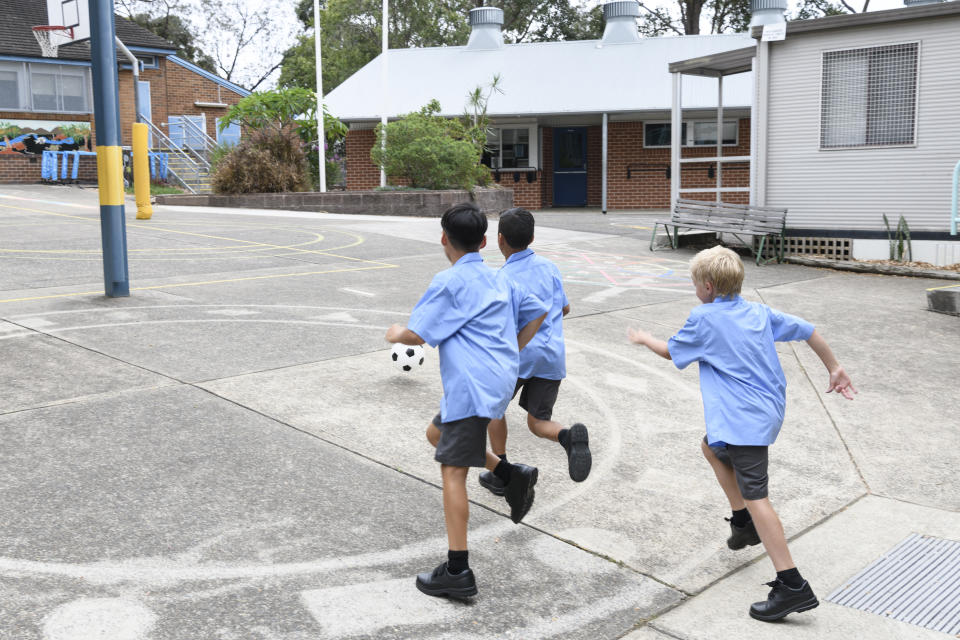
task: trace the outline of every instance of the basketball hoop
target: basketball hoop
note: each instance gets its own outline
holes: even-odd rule
[[[42,55],[45,57],[57,57],[58,48],[61,43],[60,40],[73,40],[73,27],[57,26],[45,26],[36,26],[32,28],[35,37],[41,48]]]

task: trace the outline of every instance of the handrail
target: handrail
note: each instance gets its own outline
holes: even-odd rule
[[[953,172],[952,191],[951,229],[951,235],[956,236],[958,231],[958,222],[960,222],[960,216],[958,210],[958,192],[960,192],[960,162],[958,162]]]
[[[174,145],[172,141],[149,119],[141,117],[141,121],[147,125],[153,133],[161,142],[165,143],[172,153],[178,154],[178,156],[184,159],[193,166],[197,174],[201,173],[201,168],[190,156]],[[168,173],[173,175],[180,184],[192,194],[196,195],[196,191],[171,167],[168,165],[167,169]]]
[[[180,125],[187,125],[190,129],[192,134],[198,137],[202,144],[203,148],[203,152],[209,156],[216,147],[216,142],[202,129],[195,123],[186,116],[181,116]],[[194,151],[197,151],[186,144],[186,135],[184,142],[187,147]]]

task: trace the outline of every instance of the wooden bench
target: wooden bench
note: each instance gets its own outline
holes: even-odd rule
[[[758,265],[767,263],[775,259],[779,262],[783,260],[785,223],[787,210],[776,208],[682,199],[678,199],[675,206],[670,220],[655,220],[649,249],[654,250],[657,226],[663,225],[674,249],[679,246],[679,232],[680,228],[712,231],[718,233],[730,233],[742,241],[742,236],[751,236],[751,242],[746,243],[756,255],[756,261]],[[773,238],[775,258],[763,259],[764,246],[768,238]],[[759,246],[754,248],[753,238],[760,236]],[[670,227],[674,227],[671,235]]]

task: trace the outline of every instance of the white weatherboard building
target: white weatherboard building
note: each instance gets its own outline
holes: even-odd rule
[[[953,171],[960,159],[960,1],[787,23],[784,40],[761,41],[762,29],[754,28],[757,47],[725,55],[684,61],[671,65],[671,72],[703,75],[733,73],[751,59],[757,82],[753,110],[755,138],[751,199],[754,204],[787,208],[787,231],[797,246],[814,244],[813,251],[865,259],[884,259],[890,255],[883,213],[894,229],[901,214],[910,227],[914,259],[944,265],[960,262],[960,241],[949,234]]]

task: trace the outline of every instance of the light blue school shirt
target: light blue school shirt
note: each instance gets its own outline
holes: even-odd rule
[[[813,325],[800,318],[774,310],[765,305],[746,301],[738,295],[722,297],[694,309],[683,328],[668,341],[668,348],[673,361],[680,370],[695,361],[699,362],[700,380],[708,442],[761,446],[773,444],[784,420],[786,381],[775,347],[775,341],[808,340],[814,331]]]
[[[553,380],[560,380],[566,377],[565,360],[565,348],[563,332],[563,308],[569,303],[563,288],[561,274],[555,264],[528,248],[510,256],[501,269],[510,279],[526,287],[530,293],[549,305],[549,311],[537,333],[520,353],[519,378],[536,377]]]
[[[513,394],[519,365],[517,337],[518,329],[545,312],[547,307],[538,299],[485,265],[478,252],[464,254],[452,267],[435,275],[429,287],[413,310],[407,326],[427,343],[439,349],[443,397],[441,403],[441,420],[449,422],[472,416],[493,418],[502,416]]]

